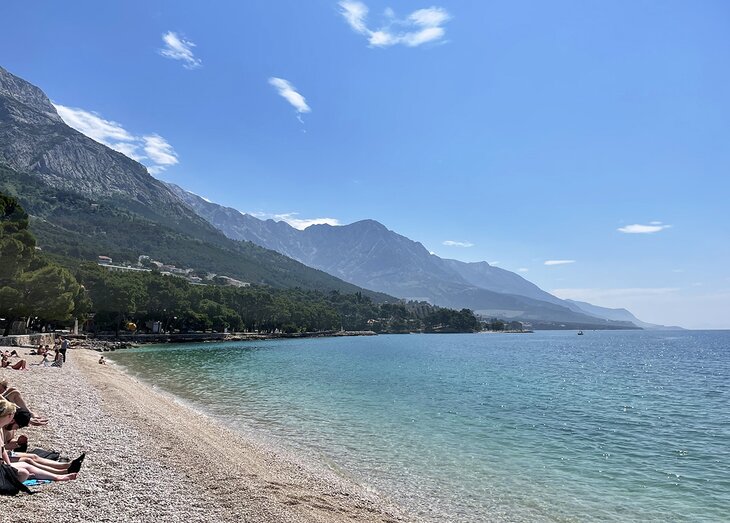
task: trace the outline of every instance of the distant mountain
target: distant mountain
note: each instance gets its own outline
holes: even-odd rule
[[[628,321],[643,329],[656,330],[684,330],[683,328],[675,326],[668,326],[653,324],[641,321],[630,312],[624,308],[608,308],[596,306],[589,303],[567,299],[564,301],[573,306],[574,310],[598,317],[618,321]]]
[[[135,261],[141,253],[178,266],[222,274],[246,281],[278,287],[298,287],[323,291],[362,292],[378,301],[393,300],[387,296],[363,289],[250,242],[232,240],[213,227],[189,208],[161,182],[149,175],[144,166],[76,131],[64,123],[43,91],[0,67],[0,191],[16,196],[32,217],[31,227],[42,249],[66,260],[95,260],[98,255],[109,255],[116,261]]]
[[[555,328],[565,323],[583,328],[636,328],[630,321],[604,319],[577,310],[514,273],[482,263],[465,263],[454,260],[445,260],[429,253],[423,245],[396,233],[374,220],[365,220],[344,226],[314,225],[300,231],[283,222],[259,219],[208,201],[173,184],[168,184],[172,191],[193,210],[231,238],[251,241],[357,285],[406,299],[425,300],[438,305],[454,308],[469,308],[482,315],[530,321],[541,321]]]

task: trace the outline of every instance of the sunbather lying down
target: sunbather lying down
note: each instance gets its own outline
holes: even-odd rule
[[[15,370],[27,370],[27,363],[25,359],[21,359],[15,363],[11,364],[7,355],[3,353],[0,363],[0,367],[5,368],[11,368]]]
[[[45,469],[40,467],[35,463],[30,463],[26,461],[20,461],[12,462],[10,457],[5,448],[4,442],[5,436],[4,431],[4,427],[13,421],[16,409],[16,405],[0,397],[0,428],[0,433],[2,444],[2,461],[11,466],[16,470],[19,480],[24,481],[28,479],[46,479],[54,481],[66,481],[76,479],[77,473],[68,472],[68,466],[65,472],[62,470],[56,470],[56,472],[49,472],[47,464]],[[83,459],[83,455],[75,461],[80,468],[80,463]]]
[[[7,380],[0,380],[0,397],[4,398],[13,403],[20,408],[28,410],[31,413],[30,424],[36,426],[45,425],[49,422],[47,418],[39,416],[28,409],[27,405],[23,399],[21,393],[16,388],[9,386]]]

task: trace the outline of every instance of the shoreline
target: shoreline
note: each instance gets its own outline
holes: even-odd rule
[[[35,523],[50,521],[143,521],[168,522],[191,521],[310,522],[335,523],[349,521],[390,523],[417,520],[384,496],[319,464],[312,463],[238,432],[132,377],[115,364],[98,365],[99,352],[74,347],[68,354],[68,362],[62,369],[32,366],[29,371],[1,371],[0,376],[21,390],[31,409],[51,419],[47,427],[29,427],[18,432],[29,435],[31,449],[37,447],[59,451],[72,458],[84,451],[88,453],[78,480],[34,487],[35,495],[6,498],[5,521]],[[32,364],[38,358],[22,354]]]

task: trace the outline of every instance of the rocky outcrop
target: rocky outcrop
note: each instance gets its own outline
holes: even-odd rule
[[[168,222],[187,222],[215,234],[212,228],[176,198],[164,184],[151,176],[143,165],[78,132],[64,123],[47,97],[42,90],[0,67],[0,161],[15,170],[39,176],[46,183],[58,189],[74,191],[89,197],[103,199],[109,198],[128,200],[139,207],[140,213],[166,217]]]

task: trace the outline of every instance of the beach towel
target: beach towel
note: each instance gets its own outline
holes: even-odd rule
[[[13,467],[5,463],[0,463],[0,495],[9,495],[13,496],[21,492],[32,494],[32,492],[18,479],[17,472]]]
[[[23,484],[27,486],[36,486],[50,483],[53,481],[46,479],[30,479],[23,482]]]

